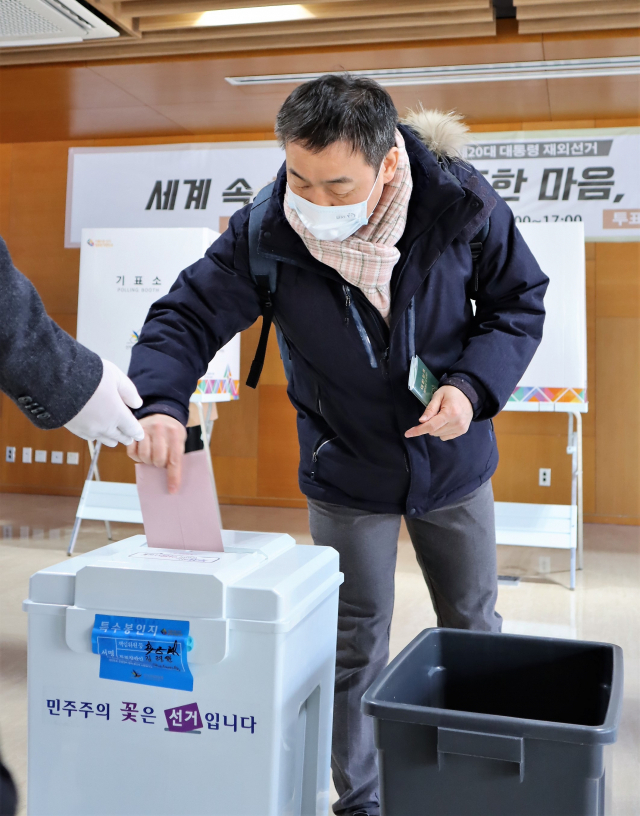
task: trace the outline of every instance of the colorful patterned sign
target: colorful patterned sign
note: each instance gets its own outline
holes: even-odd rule
[[[509,403],[587,403],[587,392],[586,388],[549,388],[541,387],[537,388],[525,387],[518,387],[509,398]]]
[[[231,370],[228,365],[222,379],[214,378],[210,379],[206,378],[199,380],[194,395],[206,396],[215,395],[220,396],[227,395],[228,399],[236,401],[239,397],[239,380],[233,379]]]

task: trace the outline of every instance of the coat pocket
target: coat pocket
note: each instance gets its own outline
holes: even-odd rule
[[[318,465],[319,458],[323,449],[328,445],[333,442],[336,438],[335,436],[327,438],[321,439],[314,449],[312,455],[312,459],[311,470],[310,474],[312,479],[315,479]]]
[[[324,436],[316,446],[312,455],[311,479],[322,485],[336,489],[348,496],[360,501],[375,502],[386,504],[404,504],[409,486],[410,475],[404,467],[399,472],[367,461],[353,454],[337,436],[328,437]]]

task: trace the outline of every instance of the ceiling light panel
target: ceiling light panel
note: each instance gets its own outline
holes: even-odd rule
[[[204,12],[197,21],[196,26],[201,27],[207,27],[269,23],[314,18],[314,13],[303,5],[282,5],[280,6],[270,6],[230,9],[224,9]]]
[[[514,63],[484,64],[374,70],[352,70],[349,74],[370,78],[387,87],[398,86],[527,80],[561,78],[579,78],[603,76],[623,76],[640,74],[640,57],[621,57],[616,58],[534,61]],[[240,86],[278,84],[298,84],[320,77],[322,73],[288,74],[226,77],[227,83]]]

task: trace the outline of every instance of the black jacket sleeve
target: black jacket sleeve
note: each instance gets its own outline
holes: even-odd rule
[[[0,389],[6,393],[35,425],[46,430],[61,427],[78,414],[98,387],[103,369],[100,357],[74,340],[49,317],[37,292],[29,280],[14,267],[5,242],[0,237]]]
[[[232,215],[228,228],[213,244],[202,259],[181,272],[169,293],[154,303],[150,310],[137,343],[133,348],[129,374],[143,400],[143,406],[135,412],[138,419],[153,413],[169,414],[186,425],[190,397],[217,351],[238,333],[252,325],[261,313],[258,294],[249,272],[247,236],[249,205]]]
[[[512,211],[502,199],[498,199],[491,215],[491,227],[478,262],[478,291],[476,295],[476,312],[465,349],[461,357],[448,373],[449,377],[462,377],[472,385],[480,398],[473,418],[483,421],[494,416],[503,408],[529,364],[542,338],[545,311],[543,301],[549,282],[517,228]]]

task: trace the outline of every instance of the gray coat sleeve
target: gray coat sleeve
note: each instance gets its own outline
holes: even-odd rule
[[[37,292],[29,280],[14,267],[5,242],[0,237],[0,389],[8,395],[37,427],[47,430],[63,426],[78,414],[95,391],[102,377],[102,362],[99,356],[77,342],[65,332],[48,316]]]

